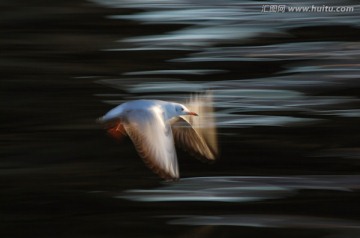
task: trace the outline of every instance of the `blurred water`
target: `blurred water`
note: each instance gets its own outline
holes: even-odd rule
[[[360,20],[358,16],[359,6],[352,1],[345,1],[340,4],[354,6],[355,13],[265,13],[260,11],[265,4],[284,4],[288,6],[327,5],[328,1],[293,3],[286,1],[269,2],[245,1],[118,1],[96,0],[96,2],[112,8],[133,8],[141,11],[131,14],[115,14],[106,17],[113,20],[137,22],[142,25],[176,25],[176,30],[139,34],[117,40],[118,47],[102,49],[108,52],[139,52],[165,55],[158,61],[140,59],[146,66],[134,71],[125,71],[120,77],[98,79],[99,83],[121,90],[119,97],[114,96],[98,95],[106,103],[115,105],[129,99],[148,98],[183,101],[192,93],[211,90],[214,96],[217,124],[220,129],[220,137],[225,150],[237,145],[234,141],[254,141],[254,148],[264,143],[284,151],[288,149],[295,151],[310,149],[304,154],[315,159],[330,157],[358,159],[358,135],[346,132],[357,127],[359,120],[359,87],[360,45],[357,37],[352,37],[351,31],[358,31]],[[251,204],[270,200],[269,204],[276,204],[286,200],[293,201],[304,191],[329,194],[319,198],[327,200],[331,194],[348,195],[358,191],[360,179],[357,175],[340,175],[286,176],[257,176],[249,177],[219,176],[186,178],[175,184],[164,184],[157,188],[145,189],[129,189],[114,197],[140,203],[144,202],[161,203],[218,203]],[[306,203],[306,197],[301,206],[304,212],[294,214],[286,212],[286,208],[280,208],[268,213],[256,210],[255,214],[224,208],[227,214],[221,211],[211,211],[212,204],[198,211],[196,215],[185,213],[168,215],[167,224],[209,227],[234,226],[238,227],[312,229],[324,230],[331,229],[341,237],[356,235],[360,226],[357,220],[323,216],[313,211],[313,202]],[[275,135],[267,135],[262,132],[242,137],[240,128],[252,128],[269,127],[297,128],[301,131],[308,131],[303,139],[284,142],[276,138],[276,129],[272,130]],[[310,139],[318,136],[309,132],[321,128],[333,128],[329,130],[347,130],[343,136],[323,139]],[[239,159],[244,155],[238,150],[232,148],[233,157]],[[214,235],[216,231],[209,231],[203,237]],[[317,200],[316,195],[309,195],[308,200]],[[285,166],[282,173],[289,174]],[[337,32],[347,32],[341,37]],[[345,136],[350,144],[342,141]],[[343,236],[342,231],[348,232]]]
[[[325,25],[335,27],[357,27],[360,22],[357,12],[342,14],[308,13],[276,13],[268,14],[260,11],[264,2],[248,1],[227,1],[223,2],[213,1],[165,1],[128,2],[124,1],[95,1],[111,7],[123,7],[147,9],[139,13],[128,15],[119,15],[109,16],[113,19],[138,21],[144,24],[177,24],[188,25],[179,30],[160,34],[131,37],[119,41],[119,47],[126,41],[126,47],[115,49],[119,51],[127,51],[131,49],[144,52],[158,50],[169,51],[169,58],[174,50],[189,50],[186,57],[167,59],[173,64],[163,69],[150,71],[126,72],[126,76],[143,76],[130,78],[107,79],[100,82],[128,91],[132,97],[136,94],[153,94],[156,98],[160,92],[164,99],[182,100],[174,95],[166,97],[166,91],[188,93],[209,89],[214,91],[216,105],[219,109],[218,114],[218,126],[259,126],[299,124],[299,122],[318,122],[319,116],[329,113],[337,116],[358,117],[358,113],[352,113],[359,102],[356,96],[331,95],[331,97],[318,96],[328,91],[341,88],[345,90],[358,86],[360,44],[355,39],[346,41],[332,40],[321,41],[308,39],[304,42],[293,42],[292,29]],[[276,60],[280,67],[274,71],[275,75],[262,75],[256,78],[247,79],[240,69],[229,70],[225,62],[233,67],[240,66],[242,62],[260,62],[264,65]],[[259,45],[248,46],[245,44],[255,44],[257,37],[271,37],[285,37],[285,42],[269,44],[265,41]],[[188,82],[181,79],[184,75],[193,75],[212,74],[211,80],[205,80]],[[297,116],[283,116],[266,115],[279,111],[290,111],[297,111]],[[341,113],[331,112],[328,107],[339,107]],[[155,76],[172,76],[173,78],[156,78]],[[359,8],[350,2],[342,3]],[[287,4],[287,6],[297,6],[302,4]],[[254,117],[253,112],[263,112]],[[252,70],[256,71],[258,66],[254,65]],[[207,64],[211,69],[202,68]],[[316,106],[316,113],[312,108]],[[195,68],[198,64],[201,68]],[[172,70],[167,68],[177,68]]]
[[[326,1],[291,3],[287,1],[147,0],[78,0],[70,4],[58,0],[53,7],[39,1],[30,6],[20,0],[6,4],[7,13],[0,16],[5,35],[0,41],[3,48],[0,69],[2,74],[1,103],[4,112],[1,119],[0,186],[3,193],[0,199],[0,229],[4,237],[240,237],[321,237],[332,238],[359,237],[360,101],[360,42],[360,6],[357,1],[345,0],[337,3]],[[214,165],[202,164],[179,150],[179,160],[182,179],[177,183],[162,182],[145,167],[129,141],[113,142],[93,121],[112,107],[128,100],[141,98],[186,101],[191,94],[207,90],[213,92],[222,156]],[[264,5],[307,6],[331,5],[354,6],[354,13],[322,13],[262,12]]]
[[[117,198],[124,198],[136,201],[155,202],[180,201],[226,202],[240,202],[259,201],[269,199],[281,198],[294,195],[297,190],[304,189],[329,190],[349,191],[359,189],[359,176],[323,176],[269,177],[264,176],[258,177],[217,177],[208,177],[186,178],[177,183],[172,183],[156,189],[144,190],[129,190]]]
[[[170,224],[192,225],[194,226],[203,225],[207,225],[240,226],[245,227],[280,228],[302,228],[308,229],[315,228],[320,229],[322,228],[335,230],[338,229],[344,229],[357,230],[360,228],[360,224],[355,221],[336,219],[321,218],[315,217],[298,216],[264,215],[250,215],[230,216],[224,215],[226,216],[203,216],[205,217],[198,216],[183,218],[171,221],[170,220]]]

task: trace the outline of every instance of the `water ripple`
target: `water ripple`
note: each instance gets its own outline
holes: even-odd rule
[[[351,191],[354,189],[360,189],[360,176],[350,176],[299,176],[277,177],[211,177],[185,178],[176,183],[169,183],[159,188],[144,190],[128,190],[116,197],[135,201],[150,202],[191,201],[214,202],[244,202],[257,201],[269,199],[283,198],[294,194],[297,190],[302,189],[332,190],[345,191]]]
[[[335,117],[350,118],[360,117],[357,107],[360,98],[355,93],[328,95],[333,91],[349,91],[359,86],[360,45],[357,41],[311,40],[294,42],[292,29],[298,30],[304,27],[318,27],[329,25],[356,27],[360,26],[360,21],[355,12],[349,13],[316,14],[304,13],[266,14],[261,12],[263,2],[253,1],[202,1],[180,0],[167,1],[157,0],[94,0],[99,4],[114,7],[142,9],[143,11],[125,15],[112,15],[107,17],[120,21],[129,20],[137,22],[143,26],[147,24],[177,25],[177,30],[170,30],[159,33],[148,33],[132,35],[118,41],[119,47],[105,50],[118,51],[141,51],[147,54],[169,51],[169,58],[158,67],[145,67],[136,71],[122,72],[122,77],[114,79],[105,79],[98,81],[123,92],[121,99],[106,97],[105,102],[115,104],[125,100],[145,98],[175,101],[186,101],[186,94],[207,90],[213,90],[216,112],[217,126],[222,127],[282,126],[295,126],[331,120]],[[262,45],[243,45],[247,40],[259,37],[271,38],[275,36],[288,40]],[[288,6],[301,6],[312,3],[305,1],[300,4],[277,1]],[[256,71],[262,71],[263,67],[276,71],[259,75]],[[174,51],[181,51],[181,57],[170,53]],[[344,5],[352,5],[352,1],[344,1]],[[256,77],[246,78],[247,73]],[[325,0],[316,4],[328,4]],[[247,65],[253,68],[247,69]]]
[[[175,225],[210,226],[239,226],[250,227],[273,228],[290,228],[325,229],[352,229],[360,230],[360,222],[352,220],[341,219],[335,218],[331,218],[307,216],[285,215],[278,215],[258,214],[254,215],[250,214],[248,215],[228,215],[206,216],[187,216],[169,221],[169,224]]]

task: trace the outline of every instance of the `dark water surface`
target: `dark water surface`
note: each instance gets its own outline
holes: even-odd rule
[[[1,75],[0,160],[0,237],[278,237],[360,238],[360,41],[360,8],[357,1],[342,1],[338,3],[323,1],[303,1],[297,4],[280,1],[275,3],[286,7],[286,12],[261,12],[265,5],[276,4],[268,1],[123,0],[65,1],[1,1],[0,28],[2,32],[0,68]],[[149,98],[183,101],[193,92],[213,90],[221,151],[221,158],[213,165],[204,164],[178,150],[182,180],[176,183],[163,182],[147,169],[128,140],[119,143],[109,138],[95,120],[115,105],[130,99]],[[314,6],[352,6],[355,11],[346,13],[288,12],[288,6]]]

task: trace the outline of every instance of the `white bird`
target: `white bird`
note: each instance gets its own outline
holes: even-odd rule
[[[215,123],[213,115],[212,98],[209,93],[204,95],[191,98],[187,106],[179,103],[156,100],[139,100],[129,101],[118,106],[111,110],[98,120],[101,122],[111,123],[108,132],[113,136],[119,138],[128,135],[132,141],[138,153],[147,165],[151,169],[161,177],[168,180],[175,180],[179,179],[179,173],[177,157],[175,147],[175,143],[184,149],[197,157],[210,161],[214,161],[218,155],[218,150]],[[188,108],[196,109],[200,116],[196,113]]]

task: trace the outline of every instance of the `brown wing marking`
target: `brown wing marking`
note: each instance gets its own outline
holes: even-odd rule
[[[120,121],[116,121],[118,122],[111,124],[107,126],[107,133],[112,137],[117,140],[122,140],[127,134],[124,127],[123,123],[120,122]]]

